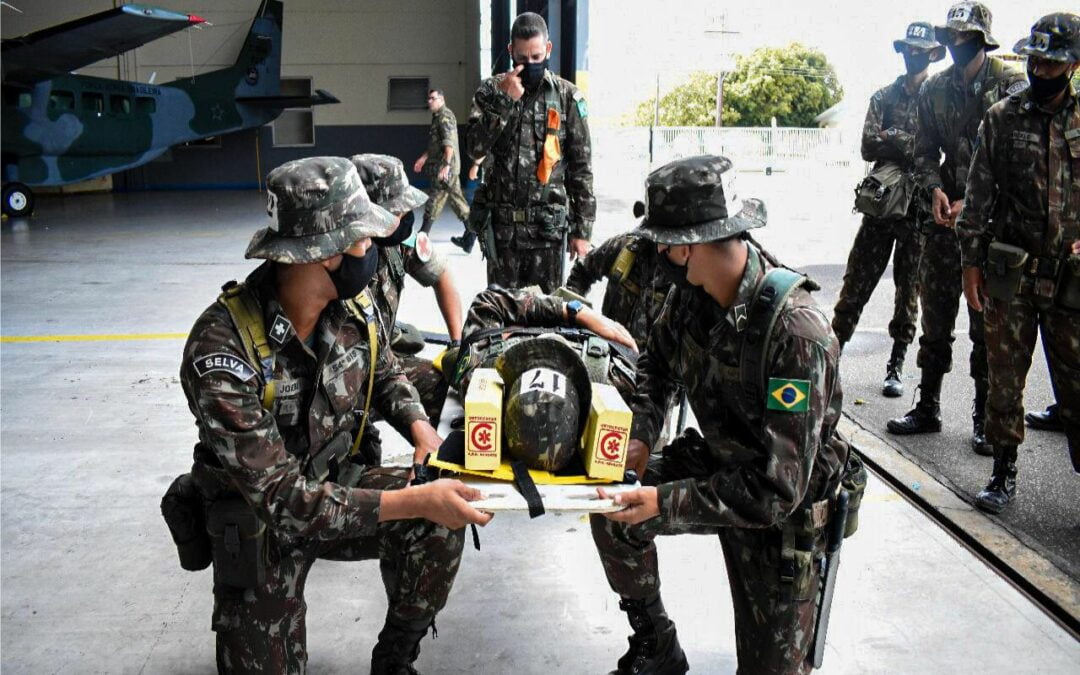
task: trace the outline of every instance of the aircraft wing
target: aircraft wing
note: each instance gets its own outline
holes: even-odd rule
[[[15,80],[30,83],[70,72],[103,59],[115,56],[162,37],[205,21],[198,16],[179,13],[143,5],[129,4],[22,36],[4,40],[0,49],[3,81]]]

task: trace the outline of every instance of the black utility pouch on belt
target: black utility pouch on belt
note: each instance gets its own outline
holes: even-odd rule
[[[1057,283],[1056,303],[1061,307],[1069,310],[1080,311],[1080,260],[1075,255],[1062,262]]]
[[[553,205],[534,206],[531,211],[532,219],[537,226],[537,237],[551,241],[561,242],[566,228],[566,209]]]
[[[1024,271],[1024,267],[1028,259],[1028,252],[1019,247],[995,241],[989,245],[986,262],[985,275],[986,294],[993,299],[1008,302],[1014,298],[1020,286]]]
[[[208,567],[212,562],[211,551],[211,542],[206,530],[205,511],[202,497],[195,486],[190,472],[177,476],[161,499],[161,511],[176,546],[182,568],[189,571],[199,571]]]
[[[240,495],[224,497],[214,502],[209,511],[207,526],[213,550],[215,583],[245,589],[258,587],[264,584],[267,564],[267,526],[256,514],[253,509]]]
[[[858,514],[868,479],[865,467],[859,456],[852,451],[849,455],[841,477],[841,489],[849,493],[849,503],[847,517],[845,525],[844,538],[850,537],[857,531],[859,523]]]

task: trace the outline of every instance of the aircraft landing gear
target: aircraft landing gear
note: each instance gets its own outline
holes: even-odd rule
[[[30,188],[23,184],[15,182],[8,183],[3,186],[2,203],[2,213],[11,217],[17,217],[28,216],[32,213],[34,206],[34,195]]]

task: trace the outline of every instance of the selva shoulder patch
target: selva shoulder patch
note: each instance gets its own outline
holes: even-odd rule
[[[193,362],[195,371],[201,378],[213,372],[226,372],[230,373],[240,380],[245,382],[250,380],[256,375],[256,371],[243,359],[235,355],[224,353],[214,353],[204,356],[196,357]]]

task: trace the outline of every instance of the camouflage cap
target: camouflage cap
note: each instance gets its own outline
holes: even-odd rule
[[[514,344],[496,359],[496,367],[505,382],[504,422],[507,452],[513,457],[522,460],[529,468],[554,472],[564,468],[577,453],[591,403],[591,386],[587,370],[578,353],[559,336],[553,334],[540,336]]]
[[[1012,50],[1017,54],[1037,57],[1049,60],[1072,63],[1080,62],[1080,16],[1070,13],[1059,12],[1044,16],[1032,26],[1030,35],[1020,39]]]
[[[338,157],[312,157],[288,162],[272,170],[267,176],[268,208],[271,224],[254,235],[244,256],[248,258],[263,258],[284,263],[309,263],[326,259],[343,252],[359,240],[368,237],[382,237],[391,234],[397,225],[395,216],[371,202],[354,167],[347,159]]]
[[[951,34],[955,32],[962,32],[973,31],[981,33],[987,52],[997,49],[1000,45],[991,35],[992,12],[980,2],[964,1],[952,5],[948,11],[946,23],[935,27],[937,38],[947,44],[951,42]]]
[[[383,208],[395,214],[406,213],[426,203],[428,197],[425,193],[410,185],[404,166],[400,159],[387,155],[366,153],[351,156],[350,160],[356,168],[370,199]]]
[[[934,27],[928,22],[912,22],[907,28],[904,38],[892,41],[895,52],[902,52],[905,47],[919,48],[932,50],[932,60],[938,60],[944,56],[944,46],[938,41]]]
[[[729,217],[721,175],[733,166],[729,158],[713,155],[702,155],[674,161],[651,172],[646,179],[646,201],[634,204],[634,217],[644,217],[637,233],[653,242],[667,244],[691,244],[727,239],[747,230],[764,226],[768,220],[764,203],[757,199],[744,199],[740,211]]]

